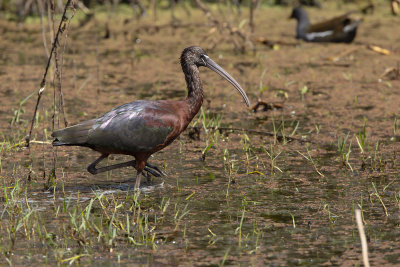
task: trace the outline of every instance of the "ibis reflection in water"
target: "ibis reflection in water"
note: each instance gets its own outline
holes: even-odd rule
[[[54,146],[79,146],[88,147],[101,153],[100,157],[87,167],[91,175],[123,167],[132,166],[137,170],[135,189],[139,189],[141,176],[143,171],[156,176],[165,175],[160,169],[153,165],[147,163],[148,158],[154,153],[169,145],[185,130],[192,119],[198,113],[203,101],[203,89],[199,74],[199,67],[204,66],[214,71],[231,83],[241,94],[247,106],[250,104],[247,95],[235,79],[216,63],[210,59],[201,47],[187,47],[182,53],[180,60],[185,77],[188,91],[188,95],[186,99],[179,101],[162,100],[156,101],[140,100],[125,104],[115,108],[96,119],[85,121],[77,125],[54,131],[52,136],[56,139],[52,142]],[[111,154],[123,154],[132,156],[136,159],[127,162],[96,168],[98,163]]]

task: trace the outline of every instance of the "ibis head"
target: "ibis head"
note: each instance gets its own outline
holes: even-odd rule
[[[187,48],[182,52],[181,61],[182,66],[185,71],[185,66],[190,65],[195,65],[198,67],[206,67],[212,70],[218,74],[229,82],[236,88],[243,98],[247,106],[249,106],[250,102],[245,92],[236,80],[220,66],[210,58],[204,50],[200,47],[193,46]]]

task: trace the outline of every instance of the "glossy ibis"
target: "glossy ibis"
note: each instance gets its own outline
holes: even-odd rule
[[[349,17],[351,12],[345,14],[317,24],[310,25],[308,16],[306,12],[301,6],[294,8],[290,17],[291,18],[295,18],[297,21],[296,36],[297,39],[302,39],[308,42],[337,42],[351,43],[354,39],[356,35],[357,29],[361,21],[359,20],[354,20]]]
[[[53,146],[79,146],[88,147],[101,153],[100,157],[87,167],[91,175],[123,167],[132,166],[137,170],[135,189],[139,189],[141,175],[144,170],[155,176],[159,176],[163,174],[161,170],[147,162],[149,156],[170,144],[185,130],[192,119],[198,113],[203,101],[203,90],[199,72],[199,66],[206,67],[214,71],[231,83],[241,94],[247,106],[250,105],[247,95],[238,83],[222,68],[207,56],[206,52],[201,47],[189,47],[183,50],[180,60],[185,77],[188,91],[188,95],[186,99],[179,101],[162,100],[156,101],[140,100],[125,104],[115,108],[96,119],[86,121],[76,125],[55,131],[51,135],[56,138],[53,142]],[[135,160],[108,166],[96,168],[98,163],[111,154],[122,154],[134,156]]]

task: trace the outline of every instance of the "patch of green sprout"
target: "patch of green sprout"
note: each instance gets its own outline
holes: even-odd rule
[[[207,229],[211,235],[208,235],[210,238],[208,242],[208,246],[211,246],[215,244],[218,239],[216,234],[209,228]]]
[[[304,85],[300,90],[301,100],[304,101],[305,95],[308,91],[308,87]]]
[[[386,164],[386,163],[382,158],[382,156],[380,150],[380,146],[381,144],[378,140],[375,145],[375,148],[373,157],[370,157],[370,165],[373,170],[382,171],[380,172],[384,171]]]
[[[186,204],[183,210],[178,209],[176,212],[174,217],[174,221],[175,225],[174,232],[177,231],[182,220],[190,211],[189,209],[188,211],[188,204]]]
[[[192,127],[196,127],[197,124],[201,123],[205,134],[205,146],[203,150],[202,151],[202,159],[205,160],[207,154],[210,149],[215,145],[217,145],[218,141],[219,141],[220,133],[218,129],[220,126],[223,117],[220,113],[215,116],[211,117],[208,109],[206,113],[203,108],[202,106],[199,118],[193,124],[192,122]]]
[[[236,175],[239,169],[239,167],[235,165],[236,159],[231,159],[230,156],[229,151],[228,149],[224,149],[224,157],[223,155],[224,161],[224,169],[228,176],[228,183],[226,193],[226,197],[230,196],[229,195],[229,192],[230,186],[234,180],[234,178]]]
[[[262,237],[262,232],[259,228],[256,222],[254,222],[253,224],[253,228],[252,235],[254,240],[255,237],[255,245],[253,250],[249,251],[250,254],[254,254],[260,248],[259,243],[259,242]]]
[[[363,203],[364,205],[363,196],[361,192],[360,197],[360,203],[357,204],[358,208],[360,209],[361,215],[362,220],[365,225],[366,223],[364,217],[364,211],[363,207],[364,207]],[[354,216],[355,213],[353,212],[355,211],[354,202],[353,203],[352,208],[353,220],[355,219]]]
[[[245,215],[245,208],[243,208],[240,221],[239,226],[236,228],[235,233],[238,237],[238,246],[241,247],[243,234],[242,231],[243,224]]]
[[[264,92],[269,89],[268,85],[264,85],[263,83],[263,79],[267,71],[267,69],[264,69],[260,77],[259,89],[260,97],[261,97]]]
[[[341,165],[341,167],[346,166],[353,172],[353,169],[349,161],[351,152],[351,146],[352,142],[350,141],[347,147],[348,136],[349,138],[349,132],[344,138],[342,135],[342,137],[338,139],[338,151],[340,159]]]
[[[330,207],[329,204],[324,204],[323,207],[323,211],[324,211],[328,214],[328,218],[330,223],[333,224],[337,221],[336,220],[339,216],[330,211]]]
[[[317,136],[319,134],[321,129],[321,125],[319,123],[315,123],[314,125],[316,132]]]
[[[400,191],[394,194],[394,195],[397,206],[400,211]]]
[[[290,212],[291,219],[292,217],[292,222],[293,228],[296,228],[295,218],[293,214],[291,213]]]
[[[263,145],[262,147],[263,151],[267,154],[270,160],[270,171],[271,175],[273,175],[275,174],[275,170],[277,170],[282,173],[284,172],[276,165],[277,158],[278,158],[282,152],[282,151],[277,152],[276,149],[276,147],[271,143],[270,142],[269,150]]]
[[[393,127],[393,138],[392,136],[391,141],[396,141],[396,137],[398,128],[398,124],[397,117],[394,118]]]
[[[298,129],[300,122],[298,121],[296,121],[296,124],[291,133],[289,136],[289,137],[293,137]],[[293,120],[292,125],[294,122]]]
[[[343,72],[342,74],[343,78],[347,81],[351,81],[352,79],[352,74],[351,73],[347,73]]]
[[[28,122],[25,120],[21,119],[21,115],[26,111],[23,109],[23,105],[36,93],[34,92],[33,92],[21,101],[19,101],[18,106],[18,108],[13,110],[13,114],[14,114],[11,120],[10,125],[13,126],[22,122]]]
[[[251,145],[250,137],[245,133],[242,136],[241,141],[243,150],[245,151],[246,161],[246,172],[249,172],[249,169],[253,167],[253,165],[251,164],[253,160],[258,160],[258,156],[255,154],[254,150]]]
[[[382,197],[380,195],[374,182],[372,182],[372,186],[374,190],[374,193],[370,194],[376,196],[378,199],[383,208],[384,212],[386,216],[389,216],[386,206],[383,201]]]
[[[227,249],[221,262],[219,265],[219,267],[223,267],[225,265],[226,259],[227,259],[231,249],[229,246],[228,249]]]
[[[307,156],[305,155],[299,151],[297,151],[297,152],[313,165],[313,166],[315,170],[321,177],[325,177],[325,175],[321,172],[319,170],[317,166],[315,161],[313,159],[310,153],[308,146],[306,146],[307,155],[309,156]]]

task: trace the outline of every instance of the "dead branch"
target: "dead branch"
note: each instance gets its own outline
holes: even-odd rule
[[[58,39],[60,32],[62,32],[64,28],[65,24],[63,23],[67,20],[66,13],[66,12],[71,3],[72,0],[68,0],[65,6],[62,17],[60,21],[59,27],[53,42],[51,51],[47,63],[43,77],[41,82],[39,91],[38,92],[38,96],[33,115],[31,122],[31,126],[28,134],[25,139],[26,143],[26,146],[29,147],[29,143],[30,141],[34,123],[37,111],[43,91],[45,90],[46,80],[47,75],[52,57],[58,43]]]
[[[45,27],[43,18],[45,13],[43,0],[37,0],[37,2],[39,9],[40,16],[40,20],[42,31],[42,36],[44,48],[47,58],[51,57],[50,56],[48,49],[46,37]]]
[[[251,33],[254,33],[255,29],[254,19],[255,15],[255,12],[260,2],[260,0],[250,0],[249,10],[250,22],[249,22]]]
[[[82,3],[82,2],[78,0],[76,3],[79,8],[86,14],[84,15],[88,15],[92,14],[90,10],[83,4],[85,3]]]
[[[208,8],[201,0],[195,0],[195,2],[199,9],[203,11],[203,12],[208,18],[211,23],[218,29],[222,36],[224,33],[225,29],[230,35],[231,36],[236,36],[240,38],[242,42],[242,43],[239,48],[243,52],[244,52],[246,43],[247,45],[248,43],[253,50],[254,46],[248,34],[235,27],[233,27],[227,22],[222,22],[217,19]],[[234,42],[234,39],[231,40]],[[237,46],[237,44],[234,45]]]
[[[63,50],[61,54],[61,61],[59,64],[59,60],[57,48],[55,51],[56,74],[56,75],[58,79],[59,99],[59,106],[64,119],[64,127],[68,127],[68,123],[65,111],[64,100],[63,92],[62,87],[62,68],[64,64],[64,57],[68,36],[68,32],[70,27],[70,23],[75,14],[75,10],[73,5],[72,4],[72,8],[74,11],[72,15],[66,24],[63,30],[64,31],[66,32],[64,40]]]

